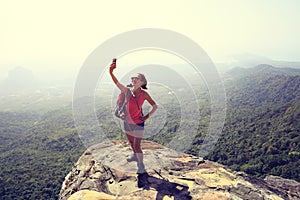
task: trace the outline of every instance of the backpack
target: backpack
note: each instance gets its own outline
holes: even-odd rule
[[[126,92],[125,91],[125,95],[124,93],[120,93],[118,98],[117,101],[115,111],[115,116],[123,120],[125,119],[126,113],[126,106],[129,101],[129,100],[132,94],[134,97],[134,98],[139,110],[142,109],[139,106],[137,101],[135,97],[132,93],[132,91],[128,88]]]
[[[123,120],[125,119],[126,111],[126,106],[131,96],[131,92],[129,88],[125,93],[120,93],[118,98],[117,101],[115,111],[115,116]]]

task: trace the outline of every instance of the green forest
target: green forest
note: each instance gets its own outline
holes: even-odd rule
[[[249,69],[237,68],[228,72],[224,78],[227,100],[227,107],[225,124],[221,136],[211,152],[205,158],[225,165],[236,171],[244,171],[252,176],[263,177],[270,174],[300,181],[300,145],[300,126],[299,122],[300,116],[300,70],[280,69],[269,66],[259,66]],[[57,199],[64,178],[81,155],[86,149],[81,140],[74,123],[71,103],[69,105],[42,112],[28,110],[24,111],[4,111],[0,112],[1,119],[0,124],[0,195],[2,199]],[[163,128],[156,134],[146,139],[162,144],[167,145],[176,134],[188,134],[177,132],[180,122],[180,106],[171,96],[166,94],[160,101],[166,111],[166,121]],[[192,143],[186,152],[197,156],[209,125],[210,115],[210,101],[208,91],[204,87],[198,102],[200,106],[201,119],[194,119],[199,121],[199,126],[197,134]],[[102,127],[106,130],[108,139],[118,139],[122,136],[120,128],[113,121],[110,103],[97,105],[97,116]],[[164,93],[163,89],[155,93]],[[87,125],[86,129],[94,129]],[[179,140],[177,145],[182,145]]]
[[[208,159],[225,164],[235,170],[240,171],[244,171],[249,174],[261,177],[270,174],[292,179],[300,181],[300,149],[299,145],[300,139],[300,76],[298,75],[293,76],[273,73],[270,72],[268,67],[267,70],[254,73],[241,79],[236,80],[234,84],[228,85],[227,102],[228,107],[226,121],[222,135],[216,147],[209,155]]]

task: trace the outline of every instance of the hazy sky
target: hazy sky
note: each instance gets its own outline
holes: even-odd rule
[[[92,1],[58,0],[45,1],[35,0],[0,0],[0,23],[1,27],[0,38],[0,67],[1,79],[7,70],[17,66],[22,66],[32,70],[38,74],[67,74],[74,77],[84,61],[92,51],[104,41],[120,33],[139,28],[158,28],[169,29],[183,34],[195,41],[201,46],[215,62],[228,61],[228,56],[247,52],[277,60],[300,61],[300,0],[254,0],[248,1],[236,0],[208,0],[204,1],[198,0],[153,0],[149,1],[137,0],[96,0]]]

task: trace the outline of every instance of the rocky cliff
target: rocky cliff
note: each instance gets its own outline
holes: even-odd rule
[[[143,141],[142,145],[144,153],[144,161],[148,174],[136,175],[136,162],[127,163],[126,158],[132,153],[126,141],[117,140],[119,141],[105,141],[89,148],[79,159],[65,179],[62,186],[60,194],[60,200],[107,199],[175,199],[181,200],[188,199],[222,200],[229,199],[251,199],[255,200],[274,199],[300,199],[300,185],[298,182],[271,176],[264,180],[250,177],[244,173],[232,171],[220,164],[204,160],[194,156],[177,152],[149,141]]]

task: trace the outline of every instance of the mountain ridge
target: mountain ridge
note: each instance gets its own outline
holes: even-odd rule
[[[249,72],[241,76],[237,72],[234,77],[225,82],[227,93],[227,116],[222,135],[216,147],[209,156],[209,159],[226,165],[235,170],[245,171],[251,175],[262,176],[266,174],[280,175],[285,178],[289,177],[295,180],[300,180],[299,161],[299,141],[300,95],[300,76],[296,75],[282,74],[282,71],[270,66],[257,66],[256,68],[248,69],[241,69]],[[266,74],[261,72],[266,70]]]
[[[290,68],[286,67],[284,68],[274,67],[273,65],[267,64],[260,64],[259,65],[255,65],[255,66],[250,68],[242,67],[236,67],[229,70],[225,73],[225,77],[231,76],[232,77],[238,79],[243,78],[249,76],[261,74],[266,75],[287,75],[291,76],[300,75],[300,69],[298,68]]]

